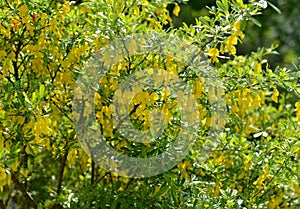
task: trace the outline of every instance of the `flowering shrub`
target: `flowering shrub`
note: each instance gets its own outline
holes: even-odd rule
[[[274,47],[260,49],[247,55],[239,55],[236,46],[242,43],[248,21],[260,25],[254,16],[260,14],[269,4],[264,0],[244,2],[240,0],[217,0],[217,7],[210,8],[210,16],[197,17],[195,25],[184,25],[179,28],[173,27],[172,17],[180,14],[180,1],[95,0],[76,5],[72,2],[61,2],[40,0],[28,1],[6,0],[0,3],[0,141],[0,209],[17,206],[21,208],[299,208],[299,124],[300,116],[298,72],[291,69],[277,67],[271,70],[265,57],[276,52]],[[158,175],[144,178],[132,178],[120,175],[98,166],[84,150],[75,131],[72,110],[76,79],[81,76],[90,59],[104,47],[115,41],[134,34],[151,31],[174,35],[198,47],[206,66],[216,70],[214,75],[222,82],[217,88],[208,88],[207,77],[195,76],[186,64],[163,54],[147,54],[124,57],[111,67],[110,72],[100,81],[95,98],[95,117],[107,144],[120,152],[142,158],[163,152],[181,131],[180,111],[177,100],[165,89],[146,89],[135,95],[129,105],[130,119],[137,130],[149,130],[151,123],[152,107],[161,110],[165,117],[164,124],[166,128],[164,137],[152,143],[133,143],[123,137],[116,131],[111,117],[113,109],[111,102],[121,81],[133,73],[150,68],[164,69],[171,74],[180,77],[189,85],[196,100],[199,118],[199,129],[193,146],[188,155],[173,168]],[[226,117],[215,116],[211,103],[222,100],[226,101]],[[202,145],[207,141],[216,141],[217,145],[212,150],[207,158],[202,159]],[[93,111],[93,107],[84,107],[83,118],[89,118]],[[102,53],[104,65],[115,58]],[[128,49],[134,51],[141,42],[133,41]],[[172,11],[166,10],[169,4],[175,6]],[[211,129],[217,129],[213,136],[208,133]]]

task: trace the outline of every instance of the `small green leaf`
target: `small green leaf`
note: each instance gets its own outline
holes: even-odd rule
[[[45,86],[44,85],[40,85],[39,93],[39,97],[40,99],[43,98],[43,97],[45,93]]]
[[[259,27],[261,27],[262,26],[260,22],[256,19],[252,17],[248,18],[256,25]]]
[[[242,22],[241,20],[241,24],[240,27],[242,31],[244,31],[246,27],[247,23],[247,21],[243,20]]]
[[[36,154],[32,147],[29,145],[27,145],[29,149],[29,151],[32,156],[36,156]]]
[[[210,25],[208,21],[203,17],[199,17],[199,20],[205,25],[209,26]]]
[[[168,183],[164,183],[160,189],[155,195],[154,197],[159,197],[165,193],[169,188],[170,187],[166,184]]]
[[[172,198],[176,206],[178,204],[178,200],[175,189],[175,186],[172,186],[171,188],[171,192]]]
[[[227,12],[229,8],[228,1],[229,0],[222,0],[223,3],[226,8]]]
[[[28,104],[32,105],[32,104],[27,95],[25,92],[22,92],[23,96],[24,96],[25,100]]]
[[[271,2],[267,1],[267,2],[277,13],[281,14],[281,10],[273,4]]]
[[[225,6],[222,2],[218,1],[216,3],[218,7],[219,8],[223,11],[227,11],[228,10],[226,6],[226,4]]]
[[[116,198],[113,202],[111,206],[111,209],[116,209],[117,207],[118,202],[118,198]]]

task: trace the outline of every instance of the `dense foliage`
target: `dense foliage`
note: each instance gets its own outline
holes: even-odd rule
[[[257,1],[227,0],[216,1],[216,7],[210,7],[209,15],[196,18],[193,25],[184,24],[180,27],[173,22],[180,13],[179,1],[115,0],[94,0],[79,4],[41,0],[20,1],[16,0],[0,1],[0,173],[0,208],[206,208],[300,208],[299,165],[299,131],[300,112],[298,72],[295,68],[271,67],[266,57],[276,53],[274,48],[261,48],[243,56],[237,54],[237,45],[243,43],[248,24],[261,25],[254,17],[270,5],[264,0]],[[111,71],[100,83],[102,87],[95,96],[95,115],[108,144],[118,150],[136,156],[145,157],[144,149],[152,155],[163,152],[168,143],[176,137],[179,116],[176,100],[163,89],[142,91],[130,105],[130,117],[135,127],[141,130],[149,128],[149,108],[159,108],[167,118],[166,134],[162,141],[156,140],[153,144],[143,143],[136,145],[119,136],[113,128],[110,105],[112,96],[121,80],[138,71],[144,72],[149,68],[161,68],[175,75],[180,75],[187,84],[192,86],[192,91],[195,96],[200,120],[196,141],[188,156],[172,169],[159,175],[145,178],[128,178],[106,170],[94,163],[81,147],[74,129],[72,110],[75,82],[88,62],[100,49],[118,39],[137,33],[150,31],[177,36],[198,47],[205,58],[207,65],[216,70],[216,75],[223,84],[215,89],[208,89],[205,77],[197,77],[190,68],[172,57],[156,54],[134,55],[123,59],[111,67]],[[226,117],[214,116],[210,101],[226,99]],[[206,159],[201,159],[201,144],[214,138],[219,142]],[[89,117],[91,109],[87,108],[83,117]],[[208,134],[212,128],[217,129],[214,136]],[[140,105],[133,113],[136,104]],[[133,41],[132,48],[138,43]]]

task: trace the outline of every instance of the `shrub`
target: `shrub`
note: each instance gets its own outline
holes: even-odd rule
[[[265,56],[276,53],[274,47],[261,49],[244,56],[237,54],[236,45],[243,42],[245,29],[248,22],[259,23],[255,18],[268,5],[265,0],[249,2],[225,0],[215,2],[218,6],[209,8],[210,16],[197,17],[195,25],[184,25],[178,29],[174,27],[171,16],[178,16],[180,9],[178,1],[95,0],[78,4],[43,0],[27,1],[6,0],[1,2],[0,46],[0,175],[1,207],[38,208],[293,208],[299,207],[299,152],[298,134],[300,115],[298,76],[297,70],[278,67],[271,69]],[[119,84],[129,76],[140,71],[145,76],[150,68],[160,68],[182,79],[190,88],[197,102],[197,130],[193,133],[195,142],[187,156],[170,169],[155,176],[130,178],[99,166],[92,159],[94,152],[86,154],[89,148],[99,148],[90,144],[79,143],[80,134],[75,131],[74,123],[79,124],[76,119],[89,118],[94,114],[97,119],[98,126],[106,140],[106,144],[124,154],[140,158],[154,156],[165,151],[176,138],[182,129],[183,123],[177,97],[172,96],[163,88],[145,88],[127,104],[130,111],[130,120],[137,130],[148,130],[153,120],[149,121],[151,110],[155,108],[162,111],[166,118],[164,136],[152,143],[133,143],[120,135],[112,124],[113,97]],[[80,77],[94,78],[85,71],[91,60],[96,60],[99,65],[108,66],[117,59],[96,87],[94,113],[92,106],[84,106],[87,93],[76,90],[76,80]],[[174,42],[174,51],[182,53],[170,57],[166,54],[153,53],[133,54],[138,47],[146,43],[141,39],[127,39],[137,34],[164,34],[168,37],[176,37],[172,40],[159,40],[171,47]],[[133,40],[122,49],[131,51],[128,55],[118,59],[102,50],[120,40]],[[189,45],[200,49],[189,65],[179,60],[192,53],[183,49]],[[82,99],[77,105],[82,105],[82,112],[72,111],[74,97]],[[211,152],[203,159],[203,144],[213,143]],[[209,70],[207,74],[200,76],[194,73],[198,66]],[[173,5],[172,15],[167,9],[169,4]],[[219,106],[220,101],[227,101],[225,106]],[[96,127],[83,126],[87,131]],[[180,44],[177,40],[185,40]]]

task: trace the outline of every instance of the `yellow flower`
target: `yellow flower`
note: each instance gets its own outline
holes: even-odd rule
[[[237,22],[235,22],[234,25],[235,34],[236,36],[240,36],[241,40],[242,39],[244,38],[244,34],[242,32],[240,28],[240,23],[242,22],[239,21]]]
[[[295,103],[296,111],[300,111],[300,102],[297,102]]]
[[[254,185],[258,188],[262,187],[261,186],[267,178],[269,174],[269,168],[267,167],[262,175],[261,174],[258,178],[254,183]]]
[[[24,24],[28,24],[30,20],[29,16],[24,16],[22,19],[22,23]]]
[[[217,57],[219,56],[219,50],[217,48],[213,48],[209,50],[208,55],[211,57],[212,61],[213,62],[219,62],[219,61]]]
[[[278,92],[277,88],[274,88],[273,91],[272,97],[271,97],[274,102],[277,103],[278,103],[279,90]]]
[[[23,17],[27,14],[28,10],[28,7],[26,5],[22,5],[18,10],[19,10],[19,14],[22,18]]]
[[[237,39],[238,40],[236,35],[232,35],[228,37],[225,42],[226,46],[225,45],[225,50],[233,54],[236,54],[236,49],[234,45],[238,44],[237,43]]]
[[[68,154],[67,159],[69,168],[71,168],[74,164],[75,166],[76,161],[78,157],[78,154],[76,149],[71,149]]]
[[[0,59],[5,58],[7,55],[6,51],[2,50],[0,50]]]
[[[45,25],[47,18],[48,20],[48,15],[46,13],[42,13],[41,18],[41,25]]]
[[[193,168],[192,164],[188,161],[185,160],[185,161],[179,163],[177,168],[172,171],[174,172],[178,172],[179,170],[181,174],[181,178],[189,179],[190,178],[188,172],[189,170],[193,170]]]
[[[203,81],[199,80],[195,82],[193,86],[193,92],[196,99],[199,99],[202,95],[203,90],[205,89],[205,85],[204,85]]]
[[[234,23],[234,27],[237,32],[240,32],[240,21]]]
[[[296,110],[295,108],[297,119],[299,122],[300,120],[300,102],[296,102],[295,104]]]
[[[173,14],[176,16],[178,16],[180,11],[180,6],[177,4],[176,3],[174,10],[173,9]]]
[[[49,16],[45,13],[42,13],[41,19],[44,20],[46,20],[48,17]]]
[[[283,198],[284,194],[285,193],[281,192],[278,194],[273,198],[270,200],[268,205],[270,209],[280,208],[278,207],[282,202]]]

